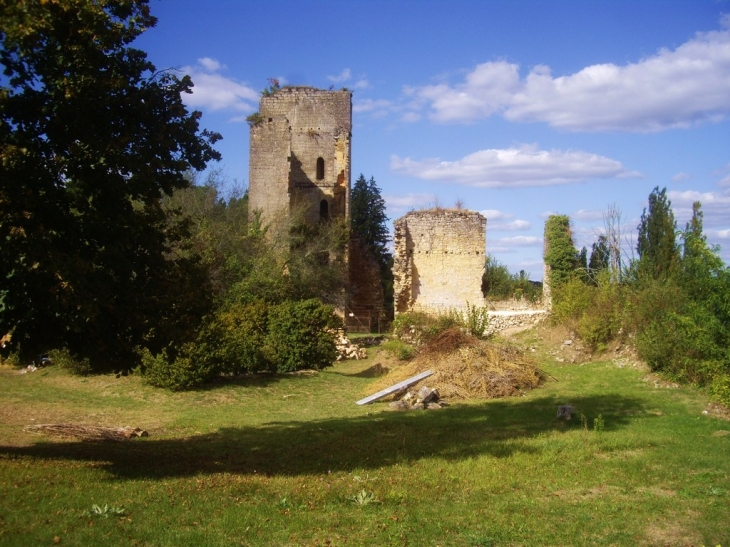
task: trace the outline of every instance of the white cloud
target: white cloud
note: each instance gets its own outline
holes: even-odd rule
[[[259,93],[245,84],[221,75],[219,71],[226,67],[214,59],[205,57],[198,60],[197,65],[181,67],[181,72],[190,76],[194,84],[191,94],[184,94],[183,99],[186,105],[195,108],[208,109],[212,111],[227,110],[241,113],[254,111],[259,99]],[[239,114],[232,121],[237,121],[246,117]]]
[[[387,100],[362,99],[362,100],[353,100],[353,113],[371,113],[376,114],[389,112],[392,106],[391,102]]]
[[[606,211],[581,210],[581,209],[571,215],[570,214],[571,218],[578,220],[587,221],[591,221],[602,220]]]
[[[394,172],[427,180],[441,180],[478,187],[512,187],[543,186],[572,183],[597,178],[611,179],[641,176],[635,172],[629,172],[616,160],[582,151],[540,150],[534,145],[524,145],[519,148],[481,150],[454,161],[443,161],[436,159],[414,160],[410,157],[402,158],[395,155],[391,157],[391,168]]]
[[[226,65],[222,64],[218,61],[214,59],[208,57],[198,58],[198,64],[205,70],[209,72],[217,72],[223,69],[227,68]]]
[[[520,77],[518,64],[496,61],[479,64],[458,84],[443,84],[404,88],[404,93],[415,106],[428,106],[430,116],[434,121],[467,123],[499,113],[511,121],[546,122],[552,126],[573,131],[617,131],[650,132],[722,120],[730,113],[730,17],[724,16],[721,30],[700,33],[675,49],[662,49],[653,55],[632,63],[621,65],[609,63],[588,66],[573,74],[554,77],[549,67],[541,65],[532,68],[524,78]]]
[[[495,241],[496,245],[508,248],[517,246],[520,247],[524,247],[543,246],[543,238],[534,236],[516,236],[514,237],[500,238]]]
[[[487,218],[487,231],[516,231],[529,230],[531,226],[531,223],[525,220],[518,219],[510,220],[515,216],[512,214],[503,212],[496,210],[484,210],[479,212]]]
[[[367,79],[363,78],[359,80],[351,87],[354,89],[365,89],[369,87],[370,87],[369,81]]]
[[[670,179],[674,182],[682,182],[687,180],[691,178],[691,175],[687,173],[683,172],[679,172]]]
[[[684,227],[683,224],[690,220],[692,213],[692,204],[697,201],[701,203],[704,216],[704,226],[709,227],[724,227],[730,225],[730,191],[718,192],[701,192],[693,190],[685,191],[668,191],[667,196],[672,203],[672,207],[680,227]]]
[[[327,79],[335,83],[341,83],[350,80],[352,76],[350,68],[345,68],[339,75],[333,76],[327,75]]]
[[[437,200],[436,196],[432,194],[417,194],[412,193],[404,195],[399,195],[385,194],[383,197],[386,202],[387,207],[397,210],[424,207],[431,204],[434,204]]]

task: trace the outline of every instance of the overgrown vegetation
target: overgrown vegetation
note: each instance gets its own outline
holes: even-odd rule
[[[528,274],[523,270],[516,274],[510,274],[506,265],[502,264],[492,255],[487,255],[485,263],[485,269],[482,279],[482,292],[487,299],[491,301],[510,300],[520,300],[524,299],[532,303],[538,302],[542,297],[542,285],[531,281]]]
[[[555,320],[569,324],[593,350],[600,350],[613,340],[632,337],[639,355],[655,371],[660,372],[675,380],[709,388],[714,397],[729,405],[728,380],[730,372],[730,271],[719,256],[718,249],[710,247],[703,232],[703,216],[700,202],[694,204],[692,218],[683,230],[678,230],[666,191],[655,188],[649,197],[649,206],[642,215],[638,229],[637,260],[622,262],[616,255],[615,237],[603,236],[594,246],[587,272],[576,260],[571,271],[569,257],[579,255],[566,236],[566,217],[559,217],[559,229],[552,225],[551,231],[562,234],[560,260],[552,263],[562,265],[553,285],[553,313]]]

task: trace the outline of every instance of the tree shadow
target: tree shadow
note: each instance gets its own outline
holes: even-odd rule
[[[543,432],[575,430],[581,428],[581,419],[564,422],[556,418],[557,406],[566,402],[551,396],[534,399],[491,401],[482,405],[455,406],[436,411],[381,413],[353,418],[337,418],[302,422],[294,421],[266,423],[256,427],[221,428],[217,432],[172,439],[142,439],[121,443],[81,442],[42,442],[26,447],[0,446],[0,455],[8,458],[27,456],[39,458],[96,462],[118,478],[142,478],[151,479],[220,473],[295,476],[361,469],[365,470],[437,457],[451,462],[478,456],[502,458],[518,453],[536,453],[541,449],[529,440]],[[605,431],[617,430],[626,426],[635,415],[648,417],[642,400],[615,394],[572,398],[576,413],[592,418],[602,414]]]

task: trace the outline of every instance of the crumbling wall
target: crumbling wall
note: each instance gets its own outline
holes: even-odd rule
[[[349,214],[351,135],[352,124],[351,91],[329,91],[306,87],[285,87],[260,100],[259,122],[250,128],[249,195],[250,212],[261,211],[263,221],[268,224],[294,219],[314,223],[327,218],[347,219]]]
[[[394,222],[394,243],[395,247],[394,266],[394,293],[396,314],[408,311],[420,311],[435,312],[451,309],[463,310],[467,303],[480,306],[484,305],[481,283],[485,265],[486,231],[486,218],[477,212],[451,209],[432,209],[410,212]]]

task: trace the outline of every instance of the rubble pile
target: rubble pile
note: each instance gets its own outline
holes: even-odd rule
[[[337,353],[336,361],[341,361],[351,359],[365,359],[367,356],[366,350],[355,344],[350,341],[343,329],[338,329],[335,333],[335,341]]]
[[[449,404],[445,401],[441,400],[437,389],[433,389],[426,386],[423,386],[416,391],[405,390],[398,399],[388,404],[389,408],[393,410],[403,411],[412,410],[433,410],[440,409]]]

